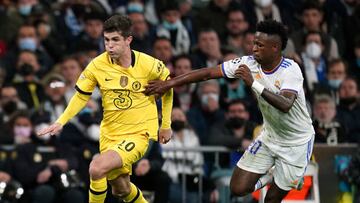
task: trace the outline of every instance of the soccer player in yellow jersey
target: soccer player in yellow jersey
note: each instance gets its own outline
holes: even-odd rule
[[[99,86],[102,96],[102,105],[104,110],[100,133],[100,155],[91,162],[89,170],[91,180],[90,181],[89,202],[93,203],[104,202],[107,189],[107,180],[112,186],[112,193],[126,202],[142,203],[146,201],[137,187],[130,182],[130,177],[132,164],[141,158],[147,150],[149,139],[159,139],[161,143],[166,143],[171,139],[170,120],[172,105],[172,90],[162,96],[162,123],[158,136],[158,115],[154,96],[147,96],[143,94],[144,88],[148,81],[156,79],[165,80],[169,77],[169,71],[162,62],[143,53],[131,50],[130,45],[132,40],[131,31],[131,22],[127,16],[115,15],[105,21],[104,26],[105,52],[92,60],[80,76],[76,84],[76,92],[64,112],[54,124],[38,132],[39,135],[50,134],[56,134],[61,130],[63,125],[79,112],[86,104],[95,86]]]

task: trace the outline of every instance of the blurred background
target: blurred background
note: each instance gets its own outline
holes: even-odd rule
[[[100,91],[95,89],[87,106],[56,136],[37,137],[34,132],[52,123],[62,113],[75,90],[74,86],[81,72],[92,59],[105,50],[102,33],[103,21],[114,13],[127,14],[133,22],[133,35],[132,48],[160,59],[170,70],[173,77],[201,68],[215,66],[224,61],[252,54],[252,47],[256,22],[266,19],[273,19],[284,23],[288,27],[289,39],[283,54],[299,63],[303,73],[308,106],[316,133],[315,145],[311,165],[308,170],[304,189],[299,192],[292,191],[284,201],[359,203],[360,152],[358,148],[360,137],[360,115],[359,92],[360,64],[360,0],[354,0],[198,0],[0,0],[0,202],[87,202],[87,190],[89,185],[88,164],[98,153],[99,125],[102,118]],[[243,152],[261,130],[262,118],[250,89],[239,79],[220,79],[176,87],[172,117],[173,138],[167,145],[151,144],[147,153],[133,168],[132,181],[143,190],[149,201],[157,203],[178,202],[261,202],[263,193],[255,193],[243,198],[232,197],[229,190],[229,179],[233,169]],[[106,202],[119,202],[109,196]]]

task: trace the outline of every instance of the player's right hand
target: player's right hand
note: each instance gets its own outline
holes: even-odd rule
[[[37,135],[40,136],[44,135],[49,133],[50,135],[54,135],[59,133],[62,129],[64,127],[59,123],[54,123],[48,127],[44,128],[37,132]]]

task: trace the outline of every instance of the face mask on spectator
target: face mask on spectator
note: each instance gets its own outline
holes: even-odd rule
[[[255,0],[256,5],[257,5],[262,8],[270,6],[272,4],[272,0]]]
[[[235,117],[233,118],[229,118],[227,122],[227,124],[230,128],[234,129],[238,129],[242,127],[244,125],[245,121],[246,120],[239,118]]]
[[[330,79],[328,82],[329,86],[335,89],[339,89],[338,88],[342,82],[342,80],[338,79]]]
[[[26,63],[22,65],[21,65],[19,69],[19,74],[23,76],[27,76],[32,74],[34,72],[33,69],[32,65],[31,65],[27,63]]]
[[[26,50],[35,51],[36,49],[36,43],[35,39],[31,38],[22,38],[24,39],[20,39],[19,44],[19,48],[22,50]]]
[[[174,120],[173,122],[172,120],[171,126],[172,130],[175,130],[173,131],[178,132],[184,129],[185,127],[185,122],[180,120]]]
[[[178,27],[178,23],[177,22],[173,23],[167,22],[169,21],[164,20],[163,23],[163,27],[168,30],[176,30]]]
[[[14,133],[15,137],[30,137],[31,133],[31,127],[29,126],[14,126]]]
[[[16,111],[17,109],[17,102],[15,101],[10,101],[6,102],[4,105],[3,103],[3,107],[2,107],[5,113],[9,115]]]
[[[320,45],[314,42],[310,42],[312,43],[307,44],[306,48],[306,52],[307,56],[313,59],[318,59],[321,55],[321,49]]]
[[[130,13],[136,12],[141,13],[143,13],[144,9],[142,4],[137,2],[132,2],[128,4],[127,7],[127,12]]]
[[[92,141],[99,141],[100,131],[100,126],[97,124],[93,124],[89,126],[86,131],[86,137]]]
[[[41,123],[35,126],[35,131],[37,132],[45,128],[49,127],[49,124],[47,123]],[[51,138],[51,137],[50,133],[48,133],[46,134],[41,136],[37,136],[40,140],[47,141]]]
[[[207,105],[208,103],[209,98],[211,98],[215,100],[217,103],[219,100],[219,95],[215,93],[207,93],[209,94],[205,94],[201,96],[201,101],[203,105]]]
[[[32,5],[29,5],[25,4],[27,5],[20,5],[18,9],[19,13],[24,16],[28,16],[31,12],[32,8]]]

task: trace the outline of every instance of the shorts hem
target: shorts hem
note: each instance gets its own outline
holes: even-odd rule
[[[268,171],[261,172],[256,170],[252,168],[250,168],[240,164],[237,164],[237,168],[238,166],[239,168],[244,170],[250,172],[258,174],[266,174],[267,172]]]

